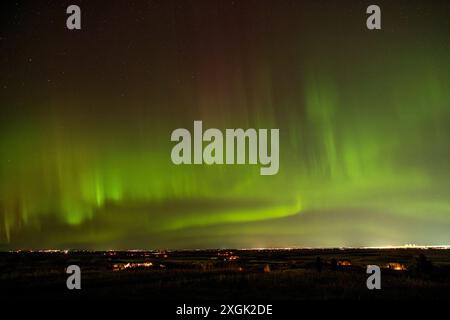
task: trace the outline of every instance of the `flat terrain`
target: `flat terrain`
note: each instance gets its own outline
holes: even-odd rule
[[[450,250],[428,249],[414,249],[311,249],[269,250],[208,250],[186,251],[115,251],[99,252],[79,251],[35,252],[25,251],[0,253],[0,298],[17,299],[72,299],[76,297],[84,299],[139,299],[193,301],[207,301],[246,300],[270,301],[306,299],[317,300],[352,299],[450,299]],[[376,264],[382,268],[382,290],[367,290],[366,285],[366,268],[367,264]],[[65,268],[73,264],[80,266],[82,273],[82,290],[67,290]]]

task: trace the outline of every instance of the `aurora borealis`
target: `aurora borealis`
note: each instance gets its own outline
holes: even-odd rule
[[[258,1],[254,0],[138,1],[76,1],[82,12],[82,30],[69,32],[65,27],[67,1],[38,1],[1,2],[0,55],[0,249],[27,248],[148,249],[156,248],[378,246],[407,244],[430,245],[450,244],[450,3],[446,1],[375,1],[382,9],[382,30],[368,31],[365,24],[368,1]],[[177,166],[172,163],[170,133],[177,128],[190,128],[196,119],[213,128],[280,128],[280,163],[278,175],[262,176],[255,165],[205,165]]]

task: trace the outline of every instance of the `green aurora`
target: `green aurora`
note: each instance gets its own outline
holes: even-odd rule
[[[0,85],[0,248],[81,248],[94,249],[331,246],[380,246],[413,243],[424,245],[450,244],[450,25],[448,1],[413,1],[379,2],[382,9],[382,31],[369,31],[365,27],[367,1],[324,2],[284,1],[143,1],[95,3],[79,0],[84,22],[82,31],[65,30],[65,2],[27,1],[14,8],[2,8]],[[280,128],[280,170],[276,176],[260,176],[259,165],[173,165],[170,159],[172,130],[182,127],[192,129],[193,120],[202,120],[205,127],[228,128]]]

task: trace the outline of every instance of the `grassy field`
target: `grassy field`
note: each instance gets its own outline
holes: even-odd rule
[[[277,301],[291,300],[380,299],[394,300],[401,299],[450,299],[450,251],[434,249],[310,249],[289,250],[215,250],[187,251],[65,252],[0,252],[0,298],[5,299],[71,299],[75,297],[93,299],[108,299],[113,298],[194,301],[254,300]],[[366,267],[369,263],[382,267],[382,290],[368,290],[366,286]],[[80,266],[82,273],[82,290],[67,290],[65,268],[73,264]]]

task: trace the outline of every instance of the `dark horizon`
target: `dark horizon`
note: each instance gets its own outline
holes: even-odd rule
[[[51,252],[18,253],[0,252],[0,267],[2,271],[0,297],[9,300],[18,299],[22,301],[38,300],[67,301],[100,301],[122,299],[137,301],[156,302],[155,308],[164,309],[164,314],[171,313],[176,307],[166,308],[165,303],[182,304],[192,302],[210,305],[218,300],[219,304],[249,301],[273,304],[280,314],[280,302],[352,300],[365,301],[408,300],[415,299],[440,300],[450,298],[450,253],[446,250],[407,248],[401,249],[344,249],[252,250],[202,250],[138,252]],[[366,283],[368,275],[366,271],[368,265],[378,265],[382,273],[382,290],[368,290]],[[66,268],[75,264],[81,268],[81,290],[68,290],[66,286],[67,275]]]
[[[49,248],[19,248],[4,250],[0,250],[0,252],[41,252],[45,253],[58,252],[157,252],[166,251],[170,252],[183,251],[228,251],[232,250],[237,251],[263,251],[278,250],[282,251],[287,250],[402,250],[415,249],[426,250],[430,249],[435,250],[450,250],[450,245],[406,245],[402,246],[394,246],[372,247],[283,247],[248,248],[230,247],[206,248],[171,248],[139,249],[135,248],[123,249],[83,249],[67,248],[63,249]]]

